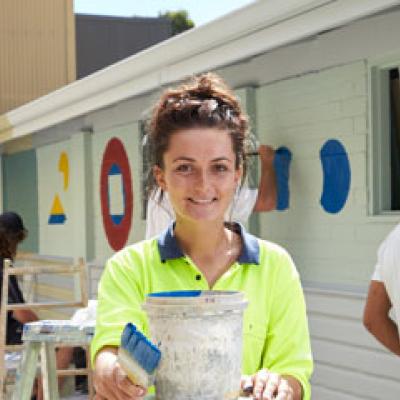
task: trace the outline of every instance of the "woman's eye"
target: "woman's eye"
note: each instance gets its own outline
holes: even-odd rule
[[[217,164],[215,165],[214,166],[214,170],[217,172],[225,172],[229,169],[228,168],[226,165],[222,164]]]
[[[176,169],[176,171],[180,172],[187,173],[192,171],[192,169],[191,165],[186,164],[183,164],[179,165]]]

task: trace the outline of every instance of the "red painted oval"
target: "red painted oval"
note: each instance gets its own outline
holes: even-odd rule
[[[115,251],[119,250],[125,246],[130,232],[133,212],[133,197],[131,173],[129,165],[129,161],[123,143],[116,137],[110,139],[103,154],[100,178],[100,190],[101,204],[103,224],[108,242]],[[112,164],[117,164],[121,171],[125,200],[124,215],[121,221],[118,225],[113,222],[110,212],[109,195],[108,197],[109,187],[109,182],[108,177]]]

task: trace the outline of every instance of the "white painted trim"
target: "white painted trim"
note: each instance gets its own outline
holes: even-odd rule
[[[369,105],[370,109],[369,116],[369,124],[370,128],[368,152],[368,183],[369,199],[368,210],[370,217],[381,216],[387,217],[393,215],[397,219],[400,211],[392,211],[388,209],[388,202],[390,202],[391,184],[390,178],[390,154],[388,150],[390,147],[390,121],[389,121],[390,111],[387,112],[389,115],[384,116],[383,111],[385,107],[389,110],[387,81],[383,81],[384,75],[389,69],[400,65],[400,52],[396,55],[392,55],[382,58],[369,60],[368,67]]]
[[[135,55],[25,105],[6,114],[13,127],[12,135],[2,141],[7,141],[27,135],[134,96],[142,94],[195,73],[210,70],[242,60],[317,34],[400,4],[400,0],[312,0],[270,0],[268,1],[257,1],[224,17],[161,43]]]

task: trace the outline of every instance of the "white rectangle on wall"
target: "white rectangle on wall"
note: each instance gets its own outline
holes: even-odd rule
[[[124,197],[123,188],[122,175],[120,174],[108,175],[109,185],[109,198],[110,214],[119,216],[124,214]]]

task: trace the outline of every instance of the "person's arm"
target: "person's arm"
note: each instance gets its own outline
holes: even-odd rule
[[[9,276],[9,303],[14,304],[25,303],[24,297],[18,283],[16,276]],[[19,310],[13,310],[13,317],[21,323],[24,324],[30,322],[36,321],[39,319],[35,312],[29,309],[23,309]]]
[[[364,311],[363,322],[367,330],[381,343],[392,352],[399,356],[400,356],[400,344],[399,333],[396,325],[390,317],[389,314],[392,305],[384,285],[383,282],[372,280],[369,289]]]
[[[39,319],[37,315],[32,311],[28,309],[22,310],[23,309],[19,310],[14,310],[13,313],[13,317],[17,320],[23,324],[30,322],[36,321]]]
[[[94,369],[94,381],[97,394],[96,400],[108,399],[112,400],[133,399],[141,399],[146,391],[131,383],[117,361],[117,350],[121,342],[121,335],[127,322],[132,322],[144,335],[149,336],[147,320],[141,305],[147,292],[146,285],[142,284],[143,280],[140,270],[144,268],[142,256],[143,253],[131,248],[122,251],[113,256],[107,263],[99,283],[95,335],[91,343],[91,356]],[[156,246],[155,242],[145,244],[149,246]]]
[[[276,181],[275,172],[273,164],[274,158],[275,153],[272,147],[267,145],[260,145],[258,151],[261,163],[261,171],[258,189],[258,193],[256,201],[252,212],[262,212],[274,210],[276,209],[277,196]]]
[[[313,369],[313,365],[305,302],[298,272],[291,258],[286,252],[282,252],[276,259],[276,276],[271,293],[272,299],[269,311],[270,317],[265,346],[265,353],[263,357],[263,367],[278,375],[283,382],[287,382],[294,400],[310,400],[310,386],[309,379]],[[286,391],[285,386],[281,390]]]

